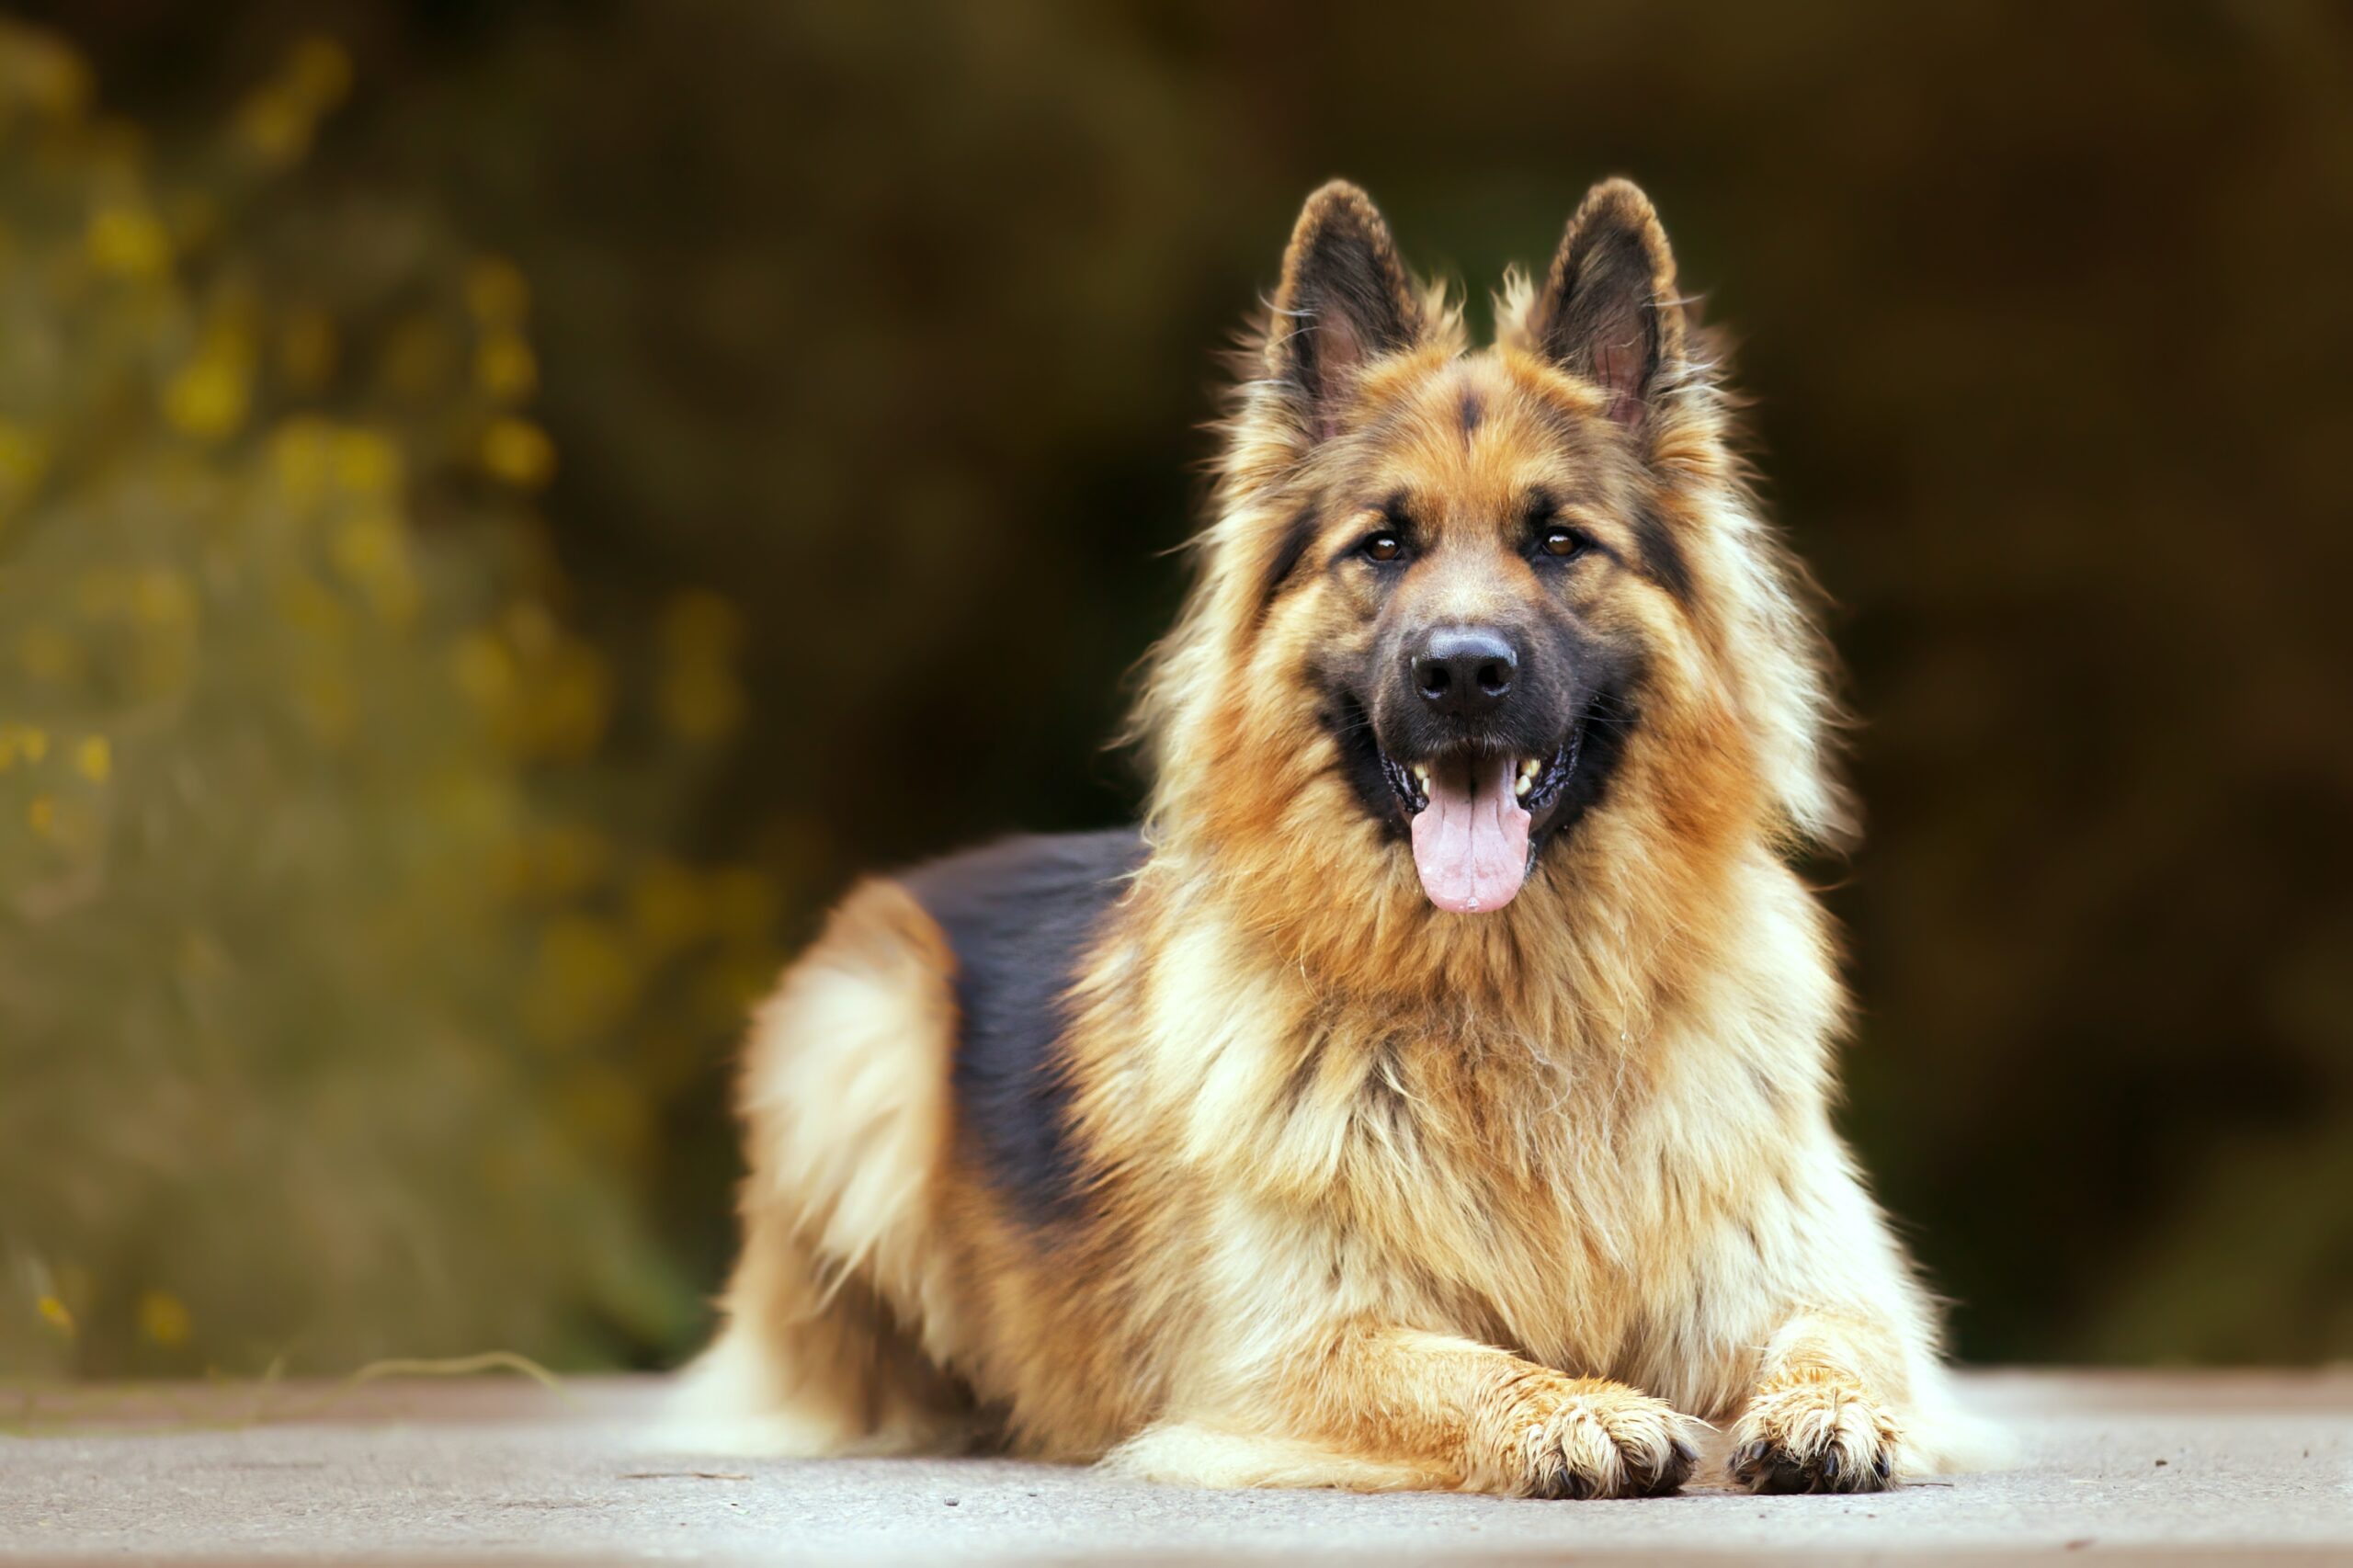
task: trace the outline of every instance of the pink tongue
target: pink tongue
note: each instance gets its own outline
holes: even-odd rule
[[[1450,913],[1480,913],[1502,908],[1518,892],[1525,876],[1530,817],[1512,794],[1512,760],[1501,756],[1480,760],[1468,769],[1457,762],[1431,772],[1427,805],[1411,820],[1414,853],[1422,885],[1434,905]]]

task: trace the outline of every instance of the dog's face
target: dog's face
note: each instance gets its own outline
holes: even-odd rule
[[[1603,803],[1611,777],[1644,721],[1645,676],[1687,657],[1691,566],[1664,520],[1647,418],[1681,354],[1682,329],[1665,237],[1640,193],[1618,184],[1601,187],[1580,211],[1528,317],[1524,342],[1468,356],[1430,323],[1372,208],[1351,187],[1328,188],[1309,204],[1287,258],[1267,366],[1294,422],[1289,466],[1276,476],[1290,519],[1263,584],[1264,637],[1303,653],[1316,721],[1333,737],[1350,802],[1407,842],[1427,896],[1445,912],[1488,913],[1512,901],[1541,855]]]

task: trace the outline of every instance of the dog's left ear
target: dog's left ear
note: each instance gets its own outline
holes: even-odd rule
[[[1528,323],[1535,347],[1569,370],[1607,392],[1612,417],[1627,426],[1639,426],[1685,350],[1685,324],[1672,251],[1653,206],[1643,191],[1630,181],[1613,178],[1593,187],[1571,220]]]
[[[1311,442],[1329,438],[1365,365],[1376,358],[1412,347],[1423,333],[1422,309],[1386,223],[1365,192],[1351,183],[1336,179],[1313,193],[1302,210],[1286,254],[1267,347],[1267,373],[1287,392]]]

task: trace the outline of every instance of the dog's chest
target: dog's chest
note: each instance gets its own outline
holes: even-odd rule
[[[1723,1085],[1658,1066],[1665,1052],[1621,1053],[1597,1044],[1545,1051],[1500,1023],[1466,1029],[1461,1022],[1294,999],[1278,975],[1224,987],[1158,1034],[1162,1062],[1183,1061],[1192,1071],[1170,1074],[1160,1101],[1179,1135],[1184,1187],[1198,1199],[1208,1248],[1233,1286],[1275,1301],[1334,1292],[1342,1310],[1455,1328],[1556,1362],[1605,1366],[1665,1295],[1691,1290],[1699,1245],[1693,1216],[1727,1211],[1738,1161],[1723,1158],[1739,1131],[1720,1124],[1736,1099]]]
[[[1352,1128],[1347,1200],[1335,1208],[1351,1232],[1340,1253],[1351,1259],[1360,1293],[1433,1311],[1479,1335],[1561,1365],[1608,1366],[1665,1296],[1688,1290],[1706,1249],[1701,1216],[1722,1216],[1736,1200],[1712,1161],[1692,1157],[1691,1147],[1721,1148],[1742,1138],[1741,1129],[1699,1125],[1710,1110],[1653,1085],[1592,1074],[1585,1085],[1495,1074],[1467,1087],[1459,1074],[1416,1084]]]

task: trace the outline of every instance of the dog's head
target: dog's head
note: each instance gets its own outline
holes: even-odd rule
[[[1302,214],[1233,422],[1202,583],[1155,678],[1165,802],[1185,793],[1188,766],[1221,771],[1206,799],[1229,835],[1254,825],[1304,848],[1319,815],[1343,812],[1373,827],[1376,858],[1407,857],[1429,905],[1459,915],[1498,911],[1589,822],[1618,812],[1642,835],[1753,839],[1784,826],[1820,835],[1835,828],[1837,802],[1819,767],[1820,655],[1778,552],[1752,517],[1724,439],[1722,398],[1690,337],[1667,240],[1648,199],[1631,184],[1611,180],[1586,197],[1540,283],[1507,283],[1495,347],[1468,352],[1457,309],[1414,283],[1370,199],[1346,183],[1318,190]],[[1256,787],[1283,798],[1253,803],[1238,798]]]

